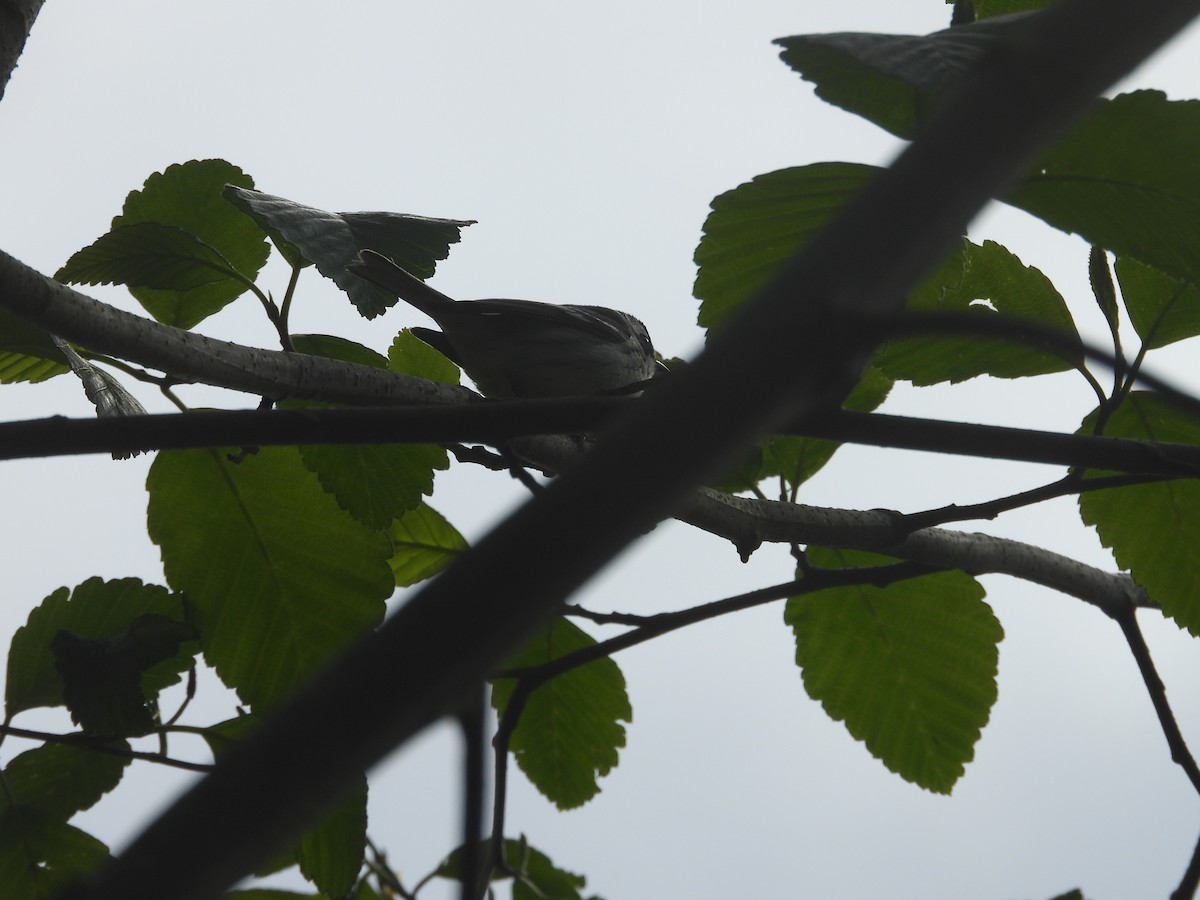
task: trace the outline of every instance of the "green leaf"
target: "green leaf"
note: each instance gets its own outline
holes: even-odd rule
[[[235,465],[219,451],[198,450],[160,453],[146,481],[149,490],[148,531],[161,550],[168,582],[189,596],[206,660],[245,701],[256,707],[273,702],[318,671],[350,642],[378,624],[394,582],[386,562],[392,549],[386,535],[366,527],[342,511],[302,464],[296,448],[264,448]]]
[[[64,685],[51,650],[51,642],[61,629],[79,638],[101,640],[128,635],[136,622],[147,616],[165,617],[181,625],[186,621],[181,598],[161,586],[143,584],[140,580],[131,578],[109,581],[91,577],[70,592],[64,587],[51,594],[31,612],[25,625],[14,634],[9,651],[6,690],[6,710],[8,718],[34,707],[65,705]],[[148,701],[154,699],[159,691],[179,681],[180,674],[190,668],[194,651],[185,646],[173,656],[143,669],[140,680],[141,690]]]
[[[1095,527],[1103,545],[1111,549],[1119,566],[1130,573],[1164,612],[1192,634],[1200,637],[1200,598],[1194,589],[1200,576],[1200,483],[1193,479],[1182,479],[1081,493],[1078,498],[1083,523]],[[1148,393],[1134,392],[1112,413],[1103,430],[1106,436],[1191,445],[1200,444],[1200,421],[1175,409],[1159,397]],[[1085,419],[1079,433],[1092,434],[1097,415],[1095,411]],[[1111,473],[1093,471],[1088,478]]]
[[[420,504],[422,497],[432,493],[435,472],[450,467],[446,451],[437,445],[326,445],[301,447],[301,453],[305,466],[317,474],[324,489],[334,496],[340,506],[365,524],[377,529],[386,529],[392,522]],[[326,335],[308,335],[295,344],[299,351],[384,368],[388,366],[388,358],[356,343]]]
[[[818,472],[832,457],[841,444],[836,442],[822,439],[787,436],[774,436],[755,449],[739,469],[716,486],[720,490],[733,493],[749,490],[765,479],[782,477],[787,487],[793,490]],[[874,366],[868,366],[858,384],[843,402],[843,409],[865,412],[873,411],[885,400],[894,382]]]
[[[510,740],[510,748],[518,765],[538,790],[563,810],[580,806],[599,792],[597,777],[605,775],[618,763],[618,749],[625,745],[625,731],[620,722],[633,719],[622,673],[612,659],[604,658],[556,676],[531,693]],[[594,645],[596,641],[564,617],[547,625],[525,648],[510,659],[507,668],[530,668]],[[503,717],[517,682],[512,679],[497,679],[493,684],[492,704]]]
[[[879,170],[874,167],[847,163],[821,163],[763,174],[715,198],[694,257],[698,272],[693,293],[702,302],[698,323],[708,330],[719,326],[743,302],[768,281],[793,254],[810,239],[838,208]]]
[[[1073,340],[1079,338],[1066,303],[1051,282],[1036,268],[1025,265],[1001,245],[987,240],[982,246],[963,240],[956,251],[913,291],[906,304],[909,311],[956,311],[983,316],[1000,315],[1024,320],[1061,332]],[[923,385],[945,382],[956,383],[982,374],[1000,378],[1016,378],[1064,371],[1083,361],[1081,356],[1073,361],[1023,342],[975,338],[931,337],[891,341],[879,350],[874,361],[888,377]]]
[[[932,792],[949,793],[969,762],[997,695],[998,644],[1003,634],[978,582],[963,572],[942,572],[880,588],[867,585],[825,590],[787,600],[784,621],[793,628],[797,642],[796,661],[802,668],[805,688],[833,719],[845,722],[849,732],[892,771]],[[861,552],[818,550],[809,550],[812,563],[839,568],[877,564],[885,559]]]
[[[0,882],[4,887],[5,896],[17,900],[53,900],[70,881],[97,868],[109,858],[108,849],[104,844],[81,830],[36,810],[9,807],[0,812]]]
[[[784,48],[780,58],[804,78],[814,83],[817,95],[832,104],[863,117],[900,137],[911,138],[922,124],[929,120],[947,96],[955,93],[973,64],[999,41],[1026,28],[1028,18],[1023,16],[950,28],[924,36],[848,33],[797,36],[778,39],[774,42]]]
[[[292,344],[296,351],[316,356],[346,361],[378,368],[387,368],[388,361],[386,357],[371,349],[355,342],[337,336],[321,334],[300,334],[292,336]]]
[[[587,883],[583,876],[556,867],[547,855],[532,847],[523,839],[505,839],[503,854],[505,868],[493,870],[492,881],[502,881],[515,876],[513,891],[513,900],[582,900],[581,890]],[[454,850],[439,866],[436,872],[438,877],[457,881],[461,881],[463,851],[461,847]]]
[[[145,672],[161,663],[175,660],[182,645],[198,637],[196,630],[190,626],[165,616],[149,613],[134,618],[128,630],[100,639],[81,638],[66,630],[59,630],[51,641],[50,647],[63,682],[63,695],[71,712],[72,719],[89,733],[107,735],[141,735],[150,732],[155,725],[153,711],[142,688],[142,679]]]
[[[402,329],[396,336],[388,352],[388,368],[397,373],[410,375],[447,384],[460,384],[461,373],[457,365],[414,335],[407,329]]]
[[[1200,243],[1200,168],[1194,164],[1200,156],[1200,101],[1170,101],[1159,91],[1141,91],[1097,102],[1094,110],[1044,157],[1036,170],[1007,197],[1006,201],[1039,217],[1059,229],[1080,234],[1087,241],[1143,263],[1190,284],[1200,286],[1200,258],[1194,250]]]
[[[237,278],[239,274],[218,250],[180,228],[155,222],[140,222],[116,227],[73,256],[56,274],[56,279],[71,284],[117,284],[181,293]]]
[[[274,195],[230,185],[225,192],[226,198],[299,256],[315,265],[322,275],[332,280],[343,290],[364,317],[373,318],[395,304],[398,298],[345,270],[361,249],[372,249],[392,258],[396,263],[423,279],[433,274],[436,263],[448,255],[450,245],[459,241],[461,229],[474,221],[437,219],[390,212],[335,213],[303,205]]]
[[[73,256],[55,277],[74,282],[73,270],[98,252],[105,266],[105,278],[129,284],[131,293],[157,321],[188,329],[225,306],[246,291],[266,261],[269,249],[263,230],[225,202],[221,192],[227,181],[250,187],[253,179],[225,160],[209,159],[176,164],[148,177],[142,189],[128,194],[121,215],[114,218],[109,234]],[[134,254],[119,264],[120,254],[114,260],[112,242]],[[126,247],[131,235],[158,248],[157,255],[136,242]],[[191,243],[178,235],[189,235]],[[91,268],[87,277],[96,278]]]
[[[381,530],[421,503],[423,496],[432,494],[435,472],[450,467],[446,451],[437,445],[408,445],[364,444],[305,446],[300,448],[304,465],[317,475],[323,488],[334,496],[339,506],[369,527]]]
[[[1039,10],[1048,5],[1053,0],[973,0],[973,4],[977,18],[981,20],[987,18],[1003,15],[1007,15],[1019,12]]]
[[[393,540],[394,552],[390,562],[398,587],[407,587],[431,577],[439,572],[468,547],[467,541],[443,516],[423,502],[393,522],[389,532]]]
[[[129,752],[129,745],[123,740],[104,741],[104,745],[118,753],[107,753],[86,747],[83,743],[46,744],[21,753],[12,759],[3,770],[4,791],[0,791],[0,812],[7,813],[14,808],[33,810],[64,823],[79,811],[87,810],[117,786],[131,760],[119,752]]]
[[[1090,284],[1094,298],[1112,333],[1117,335],[1119,327],[1119,310],[1114,283],[1106,252],[1098,246],[1090,247],[1088,267]]]
[[[65,358],[49,333],[4,310],[0,310],[0,383],[31,382],[40,382],[68,371]]]
[[[1114,265],[1123,301],[1133,326],[1146,349],[1152,349],[1200,334],[1200,291],[1195,287],[1127,257],[1118,257]]]
[[[360,782],[321,823],[305,832],[298,845],[296,855],[301,873],[329,897],[343,897],[350,891],[362,867],[366,842],[367,816],[367,782],[364,776]]]

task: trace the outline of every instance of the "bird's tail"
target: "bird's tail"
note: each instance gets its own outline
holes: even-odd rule
[[[395,295],[436,320],[439,311],[455,301],[425,283],[381,254],[368,249],[360,251],[356,259],[347,265],[347,270]]]

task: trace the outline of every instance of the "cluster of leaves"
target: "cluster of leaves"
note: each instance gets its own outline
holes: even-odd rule
[[[432,576],[465,545],[453,528],[423,501],[447,460],[440,447],[278,448],[249,455],[207,450],[160,453],[148,477],[148,534],[161,549],[168,588],[129,581],[91,581],[43,600],[10,647],[6,717],[40,706],[66,705],[83,733],[76,743],[41,746],[14,759],[6,769],[0,833],[30,835],[21,842],[0,839],[0,876],[18,869],[51,885],[94,864],[107,851],[66,822],[117,784],[128,760],[117,755],[131,737],[172,732],[156,701],[201,656],[245,703],[250,713],[201,730],[217,755],[254,725],[254,719],[380,619],[392,589]],[[1004,199],[1097,247],[1097,298],[1121,356],[1121,315],[1115,290],[1103,290],[1111,252],[1124,314],[1141,346],[1107,392],[1086,368],[1083,353],[946,335],[892,341],[880,349],[847,407],[873,411],[898,379],[925,385],[977,377],[1019,378],[1077,369],[1098,395],[1080,431],[1200,444],[1200,424],[1155,396],[1132,391],[1133,376],[1149,350],[1199,333],[1200,217],[1200,105],[1142,91],[1103,102]],[[358,250],[370,246],[426,277],[467,222],[378,213],[329,213],[255,191],[248,176],[221,160],[171,166],[131,194],[109,233],[72,257],[57,275],[66,282],[124,284],[155,319],[188,329],[248,291],[264,306],[287,348],[453,382],[457,370],[403,331],[385,355],[328,335],[291,335],[286,326],[296,278],[279,305],[255,285],[272,241],[296,274],[310,264],[340,286],[363,316],[374,317],[395,301],[343,271]],[[806,690],[891,770],[928,790],[948,793],[964,772],[994,703],[1000,627],[977,580],[963,573],[938,573],[883,587],[865,585],[796,595],[784,606]],[[564,810],[587,802],[618,758],[632,710],[619,668],[609,659],[591,661],[524,692],[520,675],[595,646],[594,637],[560,619],[517,655],[493,691],[493,706],[514,727],[509,744],[517,763],[540,791]],[[1017,16],[912,38],[861,34],[781,39],[783,61],[815,84],[819,96],[906,139],[921,128],[978,54],[1025,23]],[[765,174],[716,198],[696,254],[700,324],[715,330],[876,171],[850,163],[821,163]],[[1200,609],[1190,590],[1200,567],[1190,536],[1200,508],[1200,490],[1189,482],[1161,482],[1081,495],[1080,513],[1168,616],[1200,635]],[[998,244],[963,240],[908,298],[909,308],[1018,319],[1079,344],[1073,315],[1049,279]],[[310,832],[280,864],[294,861],[326,896],[375,895],[359,876],[365,840],[366,786],[326,823]],[[756,492],[769,479],[791,497],[837,450],[828,441],[780,436],[767,441],[719,486]],[[68,356],[47,334],[0,319],[0,380],[42,380],[68,371]],[[517,896],[578,897],[583,884],[520,842],[507,842],[503,851]],[[810,548],[798,572],[873,566],[879,557]],[[453,856],[435,874],[458,877]]]
[[[149,536],[161,550],[168,588],[131,580],[89,581],[46,597],[14,637],[8,660],[6,721],[36,707],[65,706],[80,729],[77,745],[44,745],[17,756],[4,772],[12,805],[0,813],[0,827],[31,834],[29,840],[3,842],[0,867],[39,881],[21,896],[48,896],[54,886],[105,857],[105,847],[65,823],[117,785],[129,761],[129,739],[155,735],[165,749],[182,709],[167,719],[158,709],[158,697],[201,657],[242,700],[243,715],[198,729],[216,757],[250,730],[261,713],[321,669],[351,642],[380,623],[393,590],[430,578],[467,546],[456,530],[424,500],[448,462],[444,448],[420,445],[163,451],[153,462],[147,479]],[[296,277],[279,305],[255,285],[272,240],[295,274],[311,264],[339,284],[365,318],[377,315],[397,300],[344,270],[363,247],[385,252],[415,273],[428,276],[468,222],[386,213],[328,213],[255,191],[248,176],[221,159],[173,165],[130,194],[109,232],[71,257],[56,276],[65,282],[125,284],[152,317],[188,329],[247,292],[259,299],[290,349],[450,383],[459,381],[457,367],[403,330],[385,355],[335,336],[291,334],[286,328]],[[329,897],[342,897],[359,884],[365,846],[366,782],[344,807],[306,835],[277,866],[293,863]],[[4,331],[4,380],[42,380],[72,369],[120,390],[120,383],[73,348],[30,326]],[[561,729],[562,690],[587,691],[591,672],[580,672],[536,698],[516,738],[520,746],[542,745],[527,729]],[[545,788],[563,806],[580,804],[594,793],[594,783],[560,772]],[[554,629],[554,643],[574,647],[587,637],[563,622]],[[532,851],[537,862],[527,879],[546,881],[544,858]],[[71,778],[54,780],[66,753],[72,759]],[[40,786],[26,802],[25,782]],[[624,684],[615,685],[625,709]],[[531,766],[540,773],[557,763]]]

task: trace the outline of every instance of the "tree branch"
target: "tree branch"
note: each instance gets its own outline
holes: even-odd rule
[[[205,773],[210,772],[214,768],[212,764],[198,763],[168,757],[160,753],[133,750],[127,746],[121,747],[112,746],[106,738],[97,738],[81,733],[58,734],[26,729],[0,723],[0,735],[8,735],[48,743],[66,745],[90,750],[104,754],[123,758],[150,762],[194,772]]]
[[[0,424],[0,459],[218,446],[250,446],[381,443],[453,443],[473,441],[496,444],[522,439],[523,452],[530,462],[552,473],[580,457],[585,447],[579,441],[541,440],[529,436],[597,433],[638,400],[606,397],[495,401],[415,406],[361,406],[372,398],[364,395],[353,408],[225,411],[205,411],[98,419],[51,418]],[[780,432],[841,442],[1115,471],[1148,476],[1200,476],[1200,446],[1143,441],[840,410],[782,428]],[[319,369],[325,360],[303,356]]]
[[[12,73],[23,50],[36,18],[45,0],[0,0],[0,98],[3,97]]]
[[[225,387],[274,399],[296,398],[360,404],[364,402],[429,404],[463,402],[478,398],[473,392],[457,386],[441,384],[372,367],[296,353],[251,348],[166,325],[118,309],[49,279],[0,250],[0,306],[56,335],[96,352],[134,361],[184,380]]]
[[[963,94],[949,101],[896,163],[848,202],[812,242],[719,331],[687,371],[632,407],[587,456],[437,577],[382,626],[268,715],[256,733],[236,748],[108,866],[72,888],[67,897],[174,900],[212,896],[266,859],[332,804],[370,765],[427,725],[454,710],[463,697],[571,593],[631,542],[679,505],[680,498],[728,465],[757,437],[800,415],[837,408],[860,375],[872,342],[849,323],[863,315],[892,313],[911,284],[937,260],[988,198],[1003,191],[1096,95],[1175,33],[1200,10],[1200,0],[1147,5],[1126,0],[1063,0],[1028,18],[1029,30],[981,60],[962,80]],[[538,566],[514,565],[532,546],[540,549]],[[388,691],[387,713],[380,714],[379,689]],[[863,247],[871,249],[871,265],[862,265]]]

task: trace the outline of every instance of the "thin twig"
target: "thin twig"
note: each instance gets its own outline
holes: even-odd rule
[[[113,746],[105,742],[114,739],[93,737],[80,732],[63,734],[43,732],[6,725],[0,725],[0,734],[91,750],[100,753],[130,759],[150,762],[194,772],[207,773],[214,768],[213,764],[197,763],[171,758],[159,753],[154,753]]]
[[[1147,645],[1138,624],[1134,608],[1130,605],[1115,616],[1140,671],[1170,749],[1172,760],[1184,770],[1195,790],[1200,794],[1200,770],[1186,743],[1167,699],[1165,687],[1155,667]]]
[[[1191,858],[1179,885],[1170,895],[1170,900],[1192,900],[1195,896],[1200,883],[1200,839],[1198,839]]]
[[[897,514],[896,522],[899,539],[921,529],[953,522],[981,519],[992,520],[1002,513],[1058,497],[1163,481],[1173,479],[1164,476],[1124,474],[1083,479],[1075,471],[1060,479],[1041,486],[989,501],[965,505],[952,504],[942,507],[914,513]]]

